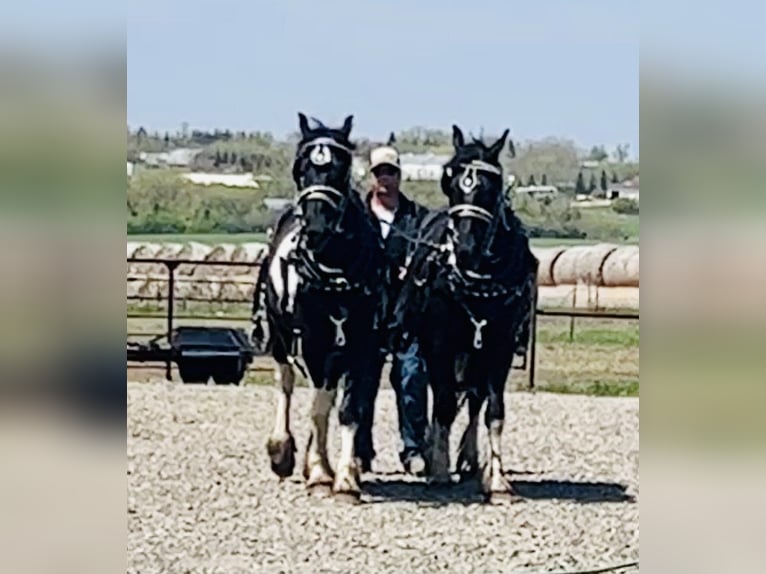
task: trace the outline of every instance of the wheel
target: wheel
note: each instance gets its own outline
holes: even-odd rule
[[[187,358],[182,360],[178,363],[179,374],[184,383],[205,384],[210,377],[210,366],[208,362],[203,359],[191,359]]]

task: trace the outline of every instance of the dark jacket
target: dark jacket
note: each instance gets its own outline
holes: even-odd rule
[[[400,277],[401,270],[405,267],[407,256],[415,247],[408,239],[417,236],[419,226],[429,211],[426,207],[408,198],[400,191],[399,200],[399,205],[395,213],[392,228],[384,240],[382,233],[381,224],[371,207],[371,193],[366,196],[365,204],[370,218],[374,226],[380,233],[380,237],[384,247],[385,267],[384,273],[383,298],[381,317],[384,325],[388,325],[392,319],[391,314],[404,282]]]

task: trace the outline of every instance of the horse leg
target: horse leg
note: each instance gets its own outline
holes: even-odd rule
[[[489,500],[500,498],[516,499],[516,493],[504,473],[501,457],[501,442],[504,423],[505,408],[504,403],[504,396],[505,376],[495,376],[489,387],[488,403],[485,415],[485,423],[488,429],[489,455],[482,477],[482,491]]]
[[[341,449],[334,486],[336,497],[344,498],[351,502],[358,502],[361,495],[359,480],[360,471],[355,454],[356,434],[358,430],[362,411],[360,407],[362,399],[369,394],[363,386],[371,383],[370,377],[366,376],[363,368],[355,365],[346,376],[343,397],[339,411],[339,418],[341,438]]]
[[[457,410],[457,398],[454,391],[454,386],[448,383],[447,379],[441,379],[440,383],[434,384],[434,403],[433,422],[431,432],[431,462],[430,467],[431,481],[435,483],[451,483],[450,468],[449,437],[451,426],[456,416]],[[441,373],[434,373],[434,378],[438,377]]]
[[[334,404],[337,391],[337,387],[331,389],[322,387],[314,389],[313,399],[311,409],[311,431],[307,445],[304,466],[304,476],[307,481],[307,487],[311,490],[329,490],[333,483],[333,472],[328,461],[327,450],[327,441],[329,421],[329,415]]]
[[[462,436],[458,451],[457,470],[460,474],[463,480],[473,478],[477,473],[479,469],[478,458],[478,419],[484,397],[473,393],[468,395],[468,399],[469,422],[467,427]]]
[[[286,478],[292,474],[295,464],[295,442],[290,430],[290,412],[291,398],[294,386],[295,376],[293,368],[290,364],[279,362],[275,370],[275,379],[278,384],[276,391],[277,397],[277,404],[274,428],[267,443],[267,449],[271,462],[271,470],[281,478]]]

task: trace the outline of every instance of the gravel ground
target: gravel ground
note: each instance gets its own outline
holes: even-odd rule
[[[377,406],[375,437],[378,454],[372,473],[364,474],[362,504],[354,506],[308,495],[297,474],[281,484],[269,469],[265,446],[273,418],[273,390],[268,387],[205,387],[163,383],[128,383],[128,572],[220,573],[259,572],[554,572],[614,565],[638,560],[638,399],[516,393],[507,398],[508,417],[504,437],[504,463],[523,500],[514,504],[481,504],[476,483],[457,484],[441,489],[428,488],[420,479],[411,479],[400,472],[394,398],[391,390],[382,390]],[[294,433],[299,443],[298,461],[302,461],[310,391],[297,388],[293,409]],[[462,413],[452,437],[454,448],[466,421]],[[333,425],[331,459],[334,463],[340,442]]]

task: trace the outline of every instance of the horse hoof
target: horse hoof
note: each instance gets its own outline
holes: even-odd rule
[[[361,493],[356,491],[342,491],[338,492],[335,492],[334,495],[335,500],[339,502],[344,504],[357,505],[361,503]]]
[[[319,483],[315,484],[307,485],[308,492],[312,497],[325,498],[329,498],[332,494],[332,485],[325,483]]]
[[[501,491],[491,492],[485,495],[487,504],[514,504],[522,501],[522,498],[514,492],[510,490],[503,490]]]
[[[267,444],[267,451],[269,455],[271,464],[271,469],[275,474],[281,478],[286,478],[292,475],[295,465],[295,455],[296,449],[295,442],[291,434],[286,440],[282,440],[270,439]]]

